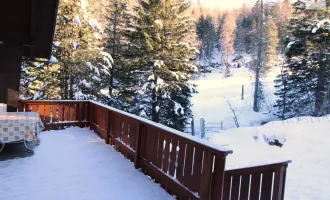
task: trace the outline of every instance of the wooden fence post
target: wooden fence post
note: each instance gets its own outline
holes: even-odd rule
[[[145,127],[142,123],[139,123],[137,136],[136,139],[137,140],[136,143],[136,149],[135,153],[134,164],[135,168],[140,168],[141,166],[140,160],[141,150],[143,139],[144,135]]]
[[[242,85],[242,90],[241,99],[244,100],[244,85]]]
[[[191,131],[193,137],[195,135],[194,122],[194,118],[192,118],[191,125]]]
[[[205,134],[205,121],[202,117],[200,120],[200,126],[201,138],[204,138]]]

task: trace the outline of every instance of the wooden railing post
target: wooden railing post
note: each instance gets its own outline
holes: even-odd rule
[[[211,151],[204,151],[204,159],[202,172],[201,176],[201,180],[200,184],[199,193],[200,200],[209,200],[210,196],[210,192],[211,188],[210,189],[211,183],[212,171],[213,159],[213,155]]]
[[[81,103],[77,103],[76,106],[76,120],[78,120],[78,127],[82,128],[81,121],[81,113],[82,115],[81,110],[81,106],[82,108]]]
[[[135,168],[141,168],[140,158],[141,154],[141,149],[144,135],[145,127],[142,123],[139,123],[138,130],[136,138],[137,142],[136,140],[136,149],[135,153],[134,164]]]
[[[221,200],[223,195],[224,179],[225,172],[226,154],[216,154],[215,156],[214,167],[214,171],[212,175],[211,194],[211,199],[214,200]]]
[[[283,164],[285,165],[280,166],[275,169],[274,183],[273,196],[272,200],[283,200],[284,198],[285,181],[286,177],[286,172],[287,164]]]
[[[88,111],[89,109],[89,116],[86,117],[89,117],[90,125],[90,130],[93,130],[93,107],[94,107],[92,103],[90,101],[88,105],[89,106]]]
[[[105,142],[108,144],[110,144],[110,138],[111,122],[111,112],[109,109],[107,113],[106,126],[106,137],[105,141],[106,140]]]
[[[18,102],[18,110],[16,111],[21,112],[25,111],[23,109],[23,103],[20,99]]]

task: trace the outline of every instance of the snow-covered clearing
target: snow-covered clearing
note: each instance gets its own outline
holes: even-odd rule
[[[191,82],[197,85],[197,89],[199,93],[193,95],[192,99],[194,116],[196,129],[198,135],[199,127],[199,119],[204,118],[206,122],[206,134],[205,139],[216,145],[233,150],[233,154],[228,155],[226,163],[226,169],[247,167],[292,160],[292,163],[288,166],[285,196],[286,200],[330,200],[330,192],[328,188],[330,185],[330,149],[329,145],[330,139],[330,118],[325,117],[321,118],[303,117],[305,118],[297,118],[284,121],[275,121],[276,119],[270,112],[275,101],[274,90],[274,80],[280,69],[276,68],[271,72],[263,80],[265,90],[266,102],[263,106],[263,111],[259,113],[254,112],[252,108],[254,88],[254,74],[244,67],[242,68],[231,68],[232,77],[224,79],[223,73],[219,70],[215,70],[211,73],[202,75]],[[236,128],[233,118],[233,113],[228,105],[227,100],[232,105],[238,117],[240,128]],[[275,146],[271,146],[265,141],[276,139],[284,144],[282,148]],[[221,120],[223,123],[223,130],[207,128],[211,126],[219,128]],[[242,85],[244,85],[245,93],[244,100],[241,100],[241,93]],[[274,121],[264,125],[260,126],[261,122]]]
[[[193,106],[192,109],[194,116],[197,132],[199,129],[200,118],[204,118],[206,122],[206,126],[213,127],[220,127],[221,120],[223,124],[223,129],[236,128],[233,118],[233,114],[228,104],[229,102],[234,109],[237,116],[239,125],[241,127],[259,125],[265,121],[269,121],[275,117],[268,113],[275,99],[274,95],[274,81],[279,69],[275,69],[271,72],[262,80],[265,88],[265,103],[263,106],[263,112],[255,113],[252,108],[253,103],[254,85],[254,74],[249,69],[242,67],[244,68],[231,68],[232,77],[224,78],[223,73],[219,70],[215,70],[211,73],[203,74],[195,80],[191,80],[191,83],[197,85],[198,94],[193,94],[192,101]],[[244,86],[244,100],[241,99],[242,89],[243,84]],[[209,131],[220,130],[218,129],[209,129]],[[217,123],[212,125],[207,123]]]
[[[325,117],[321,118],[304,117],[299,119],[296,118],[284,121],[278,121],[269,123],[263,126],[239,128],[224,131],[215,134],[209,133],[207,137],[209,141],[222,147],[226,147],[233,150],[233,154],[231,154],[227,157],[226,166],[227,169],[238,168],[288,160],[292,160],[292,163],[288,166],[286,187],[285,196],[285,200],[326,200],[330,199],[330,193],[329,189],[330,183],[330,150],[329,146],[330,138],[330,118]],[[271,146],[266,143],[265,139],[273,139],[275,138],[284,143],[283,147]]]
[[[108,145],[94,133],[87,129],[74,128],[70,128],[63,131],[55,131],[43,132],[41,136],[41,144],[35,151],[35,155],[27,158],[4,161],[0,162],[0,200],[29,200],[33,199],[38,200],[71,200],[88,200],[93,199],[97,200],[114,199],[134,199],[138,200],[173,199],[168,193],[142,173],[134,168],[133,164]]]

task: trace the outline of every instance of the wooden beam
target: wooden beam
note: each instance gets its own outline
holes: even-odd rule
[[[32,42],[35,42],[36,36],[36,20],[37,22],[36,13],[36,0],[30,0],[30,37]],[[30,57],[33,58],[35,57],[35,46],[31,46],[30,49]]]

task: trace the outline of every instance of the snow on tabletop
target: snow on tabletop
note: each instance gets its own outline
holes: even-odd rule
[[[25,200],[29,199],[40,200],[57,200],[61,199],[70,200],[91,200],[89,199],[102,200],[114,199],[123,200],[131,199],[140,200],[166,200],[175,199],[159,186],[141,172],[134,168],[133,164],[107,144],[94,133],[87,129],[81,129],[76,127],[60,131],[48,131],[41,135],[41,145],[37,147],[33,156],[25,158],[3,161],[0,162],[0,175],[1,179],[0,184],[0,199],[13,200]]]
[[[211,149],[215,151],[226,153],[232,153],[232,151],[225,147],[220,147],[212,144],[207,141],[195,137],[179,131],[166,126],[152,121],[123,111],[117,109],[109,106],[107,106],[95,101],[89,101],[99,106],[106,108],[110,110],[127,116],[142,122],[143,123],[156,127],[163,130],[179,136],[187,139],[197,143]]]
[[[279,121],[271,122],[263,126],[253,127],[236,128],[207,135],[208,140],[212,143],[221,147],[225,147],[233,149],[233,154],[227,156],[226,165],[226,170],[274,163],[293,160],[288,166],[286,179],[285,200],[297,200],[303,199],[310,200],[314,199],[321,200],[330,200],[330,193],[328,188],[330,184],[330,150],[329,146],[330,136],[330,118],[326,117],[319,118],[307,117],[297,118],[284,121]],[[278,139],[283,144],[282,148],[268,145],[265,141]]]

